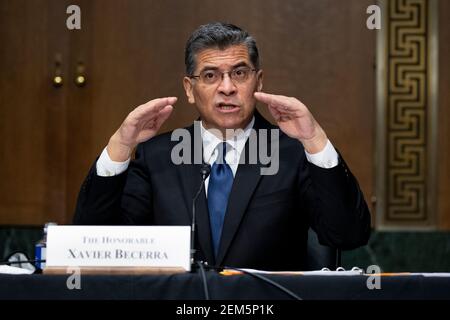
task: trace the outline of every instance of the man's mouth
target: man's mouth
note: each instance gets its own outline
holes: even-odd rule
[[[240,107],[236,105],[227,103],[220,103],[216,106],[219,111],[223,113],[229,113],[239,111]]]

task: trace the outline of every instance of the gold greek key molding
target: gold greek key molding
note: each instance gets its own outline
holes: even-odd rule
[[[435,87],[436,67],[437,61],[432,61],[436,54],[437,48],[433,40],[437,33],[435,21],[437,17],[435,10],[437,6],[437,0],[382,0],[382,15],[384,19],[377,41],[378,66],[377,95],[378,114],[377,123],[377,177],[377,199],[382,201],[377,202],[377,225],[380,229],[387,228],[433,228],[435,221],[433,191],[434,193],[435,141],[436,112]]]

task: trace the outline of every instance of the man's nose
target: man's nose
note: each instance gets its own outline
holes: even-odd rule
[[[235,93],[237,88],[231,79],[229,73],[224,73],[218,87],[218,91],[221,93],[223,93],[225,95],[231,95]]]

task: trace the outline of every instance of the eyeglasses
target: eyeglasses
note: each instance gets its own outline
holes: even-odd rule
[[[257,69],[252,69],[246,66],[242,66],[226,72],[222,72],[216,69],[204,70],[198,75],[193,75],[188,77],[193,78],[197,78],[203,83],[208,85],[212,85],[216,84],[223,79],[224,74],[228,74],[231,80],[235,84],[241,84],[246,82],[252,72],[257,71]]]

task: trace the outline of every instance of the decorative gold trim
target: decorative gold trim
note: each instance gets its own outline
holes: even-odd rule
[[[435,202],[436,163],[437,91],[437,0],[384,0],[379,3],[383,18],[382,29],[378,31],[377,42],[377,118],[376,182],[377,202],[377,229],[432,229],[436,228]]]

